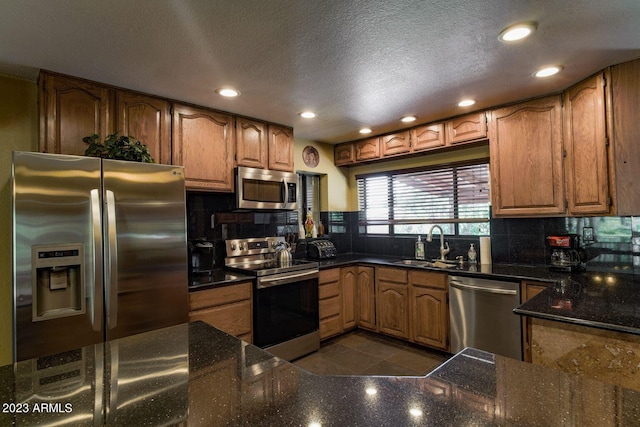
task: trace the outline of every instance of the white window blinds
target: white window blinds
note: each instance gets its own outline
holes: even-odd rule
[[[488,228],[490,201],[488,164],[485,159],[482,163],[450,165],[431,169],[404,171],[397,171],[356,177],[359,197],[360,225],[366,227],[366,234],[409,234],[426,233],[431,224],[444,224],[445,232],[449,234],[488,234]]]

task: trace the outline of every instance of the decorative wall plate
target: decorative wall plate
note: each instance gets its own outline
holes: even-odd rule
[[[319,162],[319,153],[315,147],[311,146],[306,146],[303,150],[302,155],[305,165],[311,168],[315,168]]]

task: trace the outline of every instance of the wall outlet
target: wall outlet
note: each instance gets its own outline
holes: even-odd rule
[[[583,242],[587,243],[589,242],[593,242],[594,240],[593,227],[584,227],[583,230]]]

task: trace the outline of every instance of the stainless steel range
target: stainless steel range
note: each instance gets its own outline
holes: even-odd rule
[[[293,260],[289,257],[278,256],[278,252],[288,250],[284,237],[268,237],[227,240],[225,264],[226,268],[255,276],[253,295],[253,339],[255,345],[279,357],[289,360],[293,360],[319,349],[318,273],[318,263],[313,261]]]

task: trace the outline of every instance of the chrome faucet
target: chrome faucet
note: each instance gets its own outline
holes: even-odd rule
[[[432,233],[435,227],[440,231],[440,256],[439,261],[445,261],[445,257],[450,251],[448,243],[444,241],[444,236],[443,231],[441,227],[437,225],[433,225],[430,229],[426,238],[427,243],[432,241]]]

